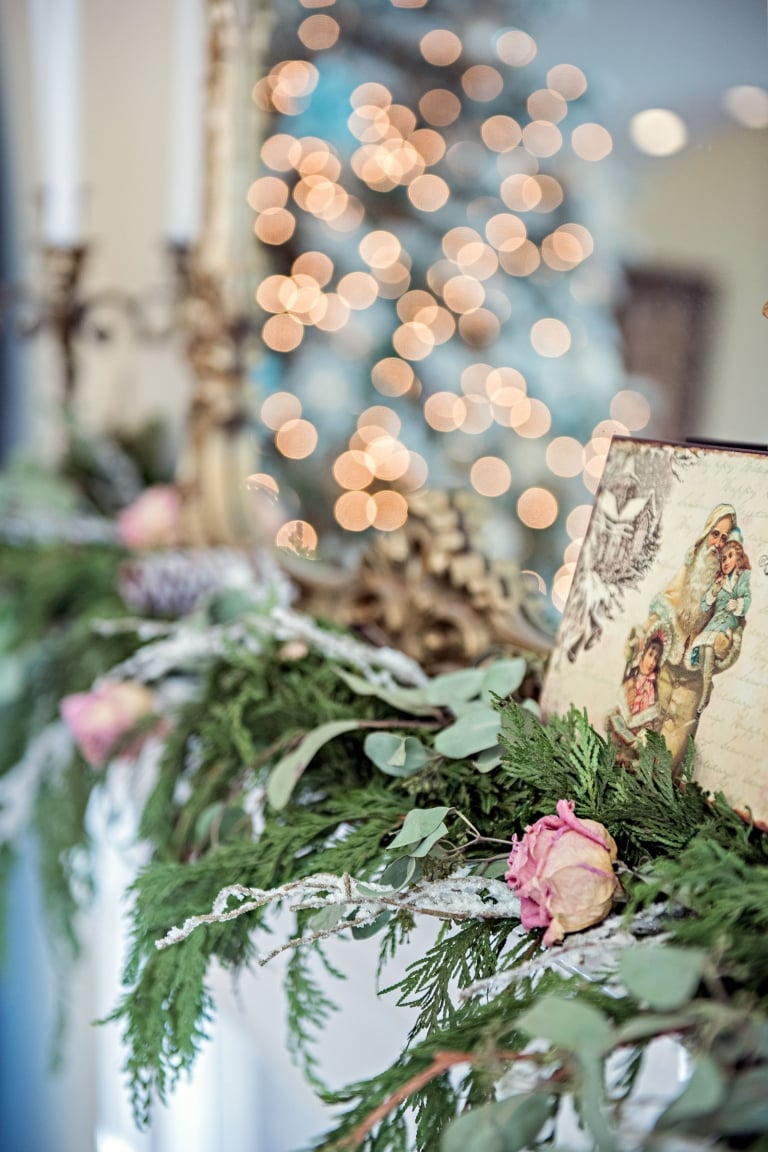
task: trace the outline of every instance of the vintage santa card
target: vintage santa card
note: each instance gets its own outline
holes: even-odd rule
[[[615,743],[619,761],[631,763],[649,731],[661,733],[679,766],[692,736],[695,749],[695,777],[706,790],[723,792],[734,807],[768,826],[768,769],[765,764],[768,723],[768,454],[747,450],[668,444],[619,437],[613,439],[574,576],[542,698],[543,715],[565,712],[571,704],[585,708],[593,725]]]

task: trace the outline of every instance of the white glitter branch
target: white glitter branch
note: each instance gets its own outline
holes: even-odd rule
[[[499,881],[470,876],[418,883],[403,893],[372,882],[360,882],[349,876],[318,873],[268,891],[239,885],[227,886],[217,894],[210,913],[189,917],[181,927],[173,927],[155,946],[161,950],[184,940],[197,928],[205,924],[226,922],[263,907],[290,899],[299,901],[290,905],[292,910],[356,907],[360,911],[353,921],[344,920],[338,924],[289,941],[267,953],[258,955],[258,962],[263,965],[282,952],[372,921],[385,910],[405,910],[414,915],[427,915],[454,920],[519,918],[519,902],[506,885]],[[230,897],[244,902],[228,908]]]
[[[536,956],[508,971],[503,971],[470,985],[459,993],[460,999],[465,1000],[481,995],[490,998],[500,994],[512,985],[529,978],[538,978],[546,972],[553,970],[579,976],[591,982],[600,982],[603,988],[610,993],[613,989],[604,979],[617,971],[621,954],[627,947],[637,947],[639,935],[653,936],[656,942],[662,942],[668,938],[661,928],[661,917],[665,910],[665,904],[658,903],[639,913],[626,924],[620,914],[611,915],[598,924],[577,933],[570,934],[556,947],[541,950]]]

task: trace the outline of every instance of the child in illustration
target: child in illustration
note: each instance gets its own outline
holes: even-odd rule
[[[713,583],[702,599],[702,608],[711,609],[714,605],[714,611],[707,625],[692,641],[690,652],[690,668],[701,668],[703,682],[701,696],[697,711],[699,717],[711,697],[713,672],[722,666],[735,644],[740,645],[746,615],[751,601],[750,578],[751,564],[743,546],[743,537],[739,528],[734,527],[729,534],[720,556],[720,569]]]
[[[644,731],[658,729],[658,692],[657,679],[663,653],[663,636],[655,631],[645,642],[637,663],[631,665],[622,682],[622,693],[618,705],[606,718],[606,731],[617,747],[619,761],[631,762],[635,757]]]

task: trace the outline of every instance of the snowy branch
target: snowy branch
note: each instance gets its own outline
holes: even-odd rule
[[[264,907],[290,898],[292,911],[310,909],[319,911],[327,908],[358,909],[355,918],[324,927],[305,936],[292,939],[272,951],[258,956],[259,963],[264,964],[283,951],[303,945],[372,921],[384,911],[395,910],[453,920],[519,918],[519,902],[507,886],[499,881],[472,876],[421,882],[404,892],[371,882],[360,882],[348,875],[318,873],[269,890],[230,885],[221,890],[214,901],[211,912],[188,918],[181,927],[170,928],[166,936],[156,942],[156,947],[161,950],[185,940],[197,927],[212,923],[223,923]],[[228,906],[231,898],[244,902],[234,907]]]

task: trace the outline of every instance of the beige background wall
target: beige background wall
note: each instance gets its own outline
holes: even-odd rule
[[[706,385],[700,396],[689,434],[736,441],[768,443],[768,395],[766,391],[766,368],[768,364],[768,322],[761,310],[768,297],[768,212],[764,209],[768,179],[768,132],[736,127],[716,134],[700,145],[665,160],[648,161],[627,202],[627,230],[634,253],[645,263],[705,274],[717,287],[717,299]]]

